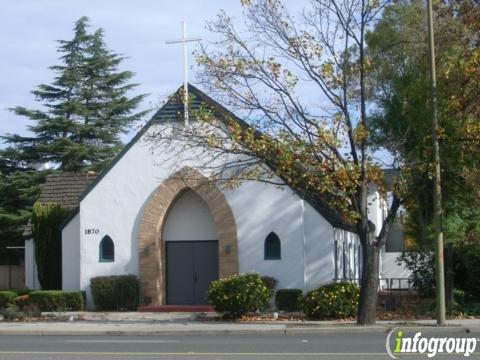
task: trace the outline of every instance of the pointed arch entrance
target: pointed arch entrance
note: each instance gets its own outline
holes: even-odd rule
[[[185,167],[161,183],[146,204],[140,226],[138,241],[140,292],[140,299],[141,305],[162,305],[166,303],[166,246],[163,236],[163,231],[169,210],[178,198],[188,190],[192,190],[197,195],[207,204],[217,231],[218,249],[218,274],[220,278],[238,273],[238,250],[236,224],[232,211],[224,195],[216,186],[197,171],[189,167]]]

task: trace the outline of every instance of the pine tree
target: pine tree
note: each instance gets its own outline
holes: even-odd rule
[[[38,102],[43,103],[43,109],[28,109],[18,106],[9,110],[35,121],[34,125],[29,126],[32,136],[9,135],[3,136],[4,141],[16,149],[16,159],[30,163],[39,163],[52,162],[58,164],[61,170],[76,171],[86,167],[100,168],[117,153],[122,145],[120,135],[128,131],[132,124],[143,116],[147,111],[135,112],[136,108],[146,95],[137,95],[129,98],[127,94],[138,85],[129,82],[133,75],[131,71],[119,71],[118,67],[124,58],[108,49],[103,39],[103,30],[99,29],[92,33],[88,32],[88,18],[82,17],[75,23],[73,40],[60,40],[58,50],[61,55],[61,64],[50,67],[56,74],[52,84],[41,84],[32,92]]]
[[[0,260],[0,264],[12,264],[17,263],[21,252],[16,252],[11,250],[7,250],[7,246],[22,246],[22,234],[25,226],[30,218],[32,206],[40,190],[39,184],[43,181],[46,174],[43,172],[37,172],[13,161],[6,155],[13,149],[4,150],[0,160]]]
[[[108,49],[103,39],[103,31],[100,29],[92,33],[88,31],[88,18],[82,17],[75,23],[73,40],[59,40],[60,64],[50,67],[56,75],[51,84],[41,84],[32,92],[36,100],[43,105],[41,109],[29,109],[19,106],[9,110],[19,115],[27,117],[35,123],[29,127],[32,136],[8,135],[0,137],[9,147],[0,151],[0,263],[6,263],[11,256],[6,249],[6,245],[21,245],[23,229],[31,217],[32,206],[39,194],[40,184],[44,181],[47,173],[33,170],[33,165],[50,162],[58,165],[61,171],[77,171],[87,168],[101,169],[121,148],[120,135],[128,131],[131,125],[146,113],[134,111],[145,95],[129,97],[128,93],[138,85],[129,82],[133,75],[131,71],[119,71],[119,66],[124,58]]]

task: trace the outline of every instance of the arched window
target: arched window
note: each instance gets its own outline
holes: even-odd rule
[[[115,253],[113,240],[107,235],[102,238],[102,239],[100,243],[99,250],[99,260],[102,262],[113,262],[114,260],[114,251]]]
[[[280,240],[277,234],[273,232],[272,232],[266,237],[264,245],[264,259],[267,260],[280,260],[281,258],[281,245]]]

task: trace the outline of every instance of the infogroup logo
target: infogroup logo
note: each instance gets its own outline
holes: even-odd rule
[[[475,352],[479,339],[475,338],[467,338],[461,337],[457,338],[453,337],[423,337],[421,332],[417,332],[411,337],[407,337],[404,331],[399,328],[395,328],[388,333],[386,341],[386,350],[391,359],[400,359],[395,355],[400,354],[426,354],[430,359],[440,354],[452,354],[463,355],[464,357],[468,357]],[[395,336],[394,340],[392,345],[392,336]]]

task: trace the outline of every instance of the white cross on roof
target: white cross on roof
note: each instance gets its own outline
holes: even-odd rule
[[[189,118],[188,109],[188,82],[187,47],[187,43],[192,42],[201,41],[202,39],[198,37],[187,38],[186,24],[184,20],[182,23],[183,37],[179,39],[174,40],[166,41],[166,44],[173,44],[182,43],[184,50],[184,116],[185,126],[188,126],[189,121],[188,116]]]

